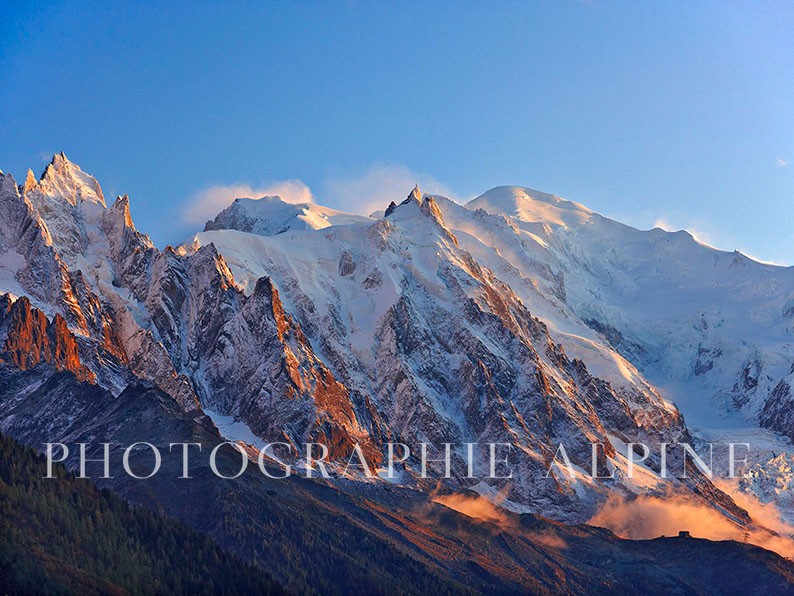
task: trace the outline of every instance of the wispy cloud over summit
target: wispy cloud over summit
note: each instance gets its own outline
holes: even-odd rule
[[[310,188],[302,181],[298,179],[290,179],[256,187],[243,183],[210,186],[196,193],[183,204],[182,220],[185,224],[194,225],[200,225],[214,217],[237,198],[258,198],[277,195],[287,202],[294,203],[313,203],[314,199]]]
[[[415,184],[419,185],[422,192],[430,194],[439,194],[455,200],[457,196],[451,189],[430,175],[413,171],[404,165],[389,163],[375,163],[359,176],[340,177],[327,180],[326,187],[329,195],[340,209],[367,215],[377,210],[384,210],[391,200],[398,202],[406,197]]]

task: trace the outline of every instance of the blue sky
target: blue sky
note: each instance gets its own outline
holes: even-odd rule
[[[275,190],[343,209],[367,210],[380,201],[405,196],[416,179],[426,189],[466,200],[496,185],[517,184],[557,194],[639,227],[687,228],[715,246],[786,264],[794,263],[794,6],[789,2],[593,2],[414,2],[180,3],[6,2],[0,27],[0,168],[22,178],[29,166],[38,174],[53,151],[62,151],[101,181],[106,194],[129,193],[135,222],[160,245],[183,240],[228,193]]]

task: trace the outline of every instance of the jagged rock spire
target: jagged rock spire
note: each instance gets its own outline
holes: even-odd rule
[[[100,185],[94,177],[82,171],[78,165],[69,161],[64,152],[54,154],[50,163],[45,169],[38,183],[39,187],[44,194],[50,197],[62,199],[74,205],[82,201],[96,203],[105,208],[105,201]]]
[[[406,198],[416,200],[417,202],[421,202],[423,196],[417,182],[408,197]]]
[[[397,204],[393,201],[391,201],[389,205],[387,207],[385,211],[385,217],[389,217],[394,211],[397,207]]]
[[[23,187],[23,194],[35,189],[38,187],[38,182],[32,170],[28,169],[25,181]]]
[[[408,196],[399,204],[402,205],[408,204],[414,202],[421,205],[422,199],[422,193],[417,182]],[[391,201],[384,213],[385,217],[387,217],[391,215],[397,207],[398,205]]]

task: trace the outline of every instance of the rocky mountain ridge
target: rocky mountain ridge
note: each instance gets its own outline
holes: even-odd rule
[[[31,176],[20,186],[6,173],[0,181],[2,273],[8,305],[26,299],[56,326],[65,321],[79,355],[79,374],[119,397],[131,383],[151,384],[173,397],[183,410],[205,410],[241,422],[262,442],[287,441],[298,456],[303,441],[327,443],[334,458],[359,443],[377,468],[388,442],[454,444],[453,460],[462,462],[464,443],[506,443],[518,456],[514,479],[472,482],[459,472],[443,482],[448,490],[474,489],[485,495],[502,494],[503,506],[569,521],[586,521],[611,493],[630,496],[640,489],[626,476],[627,442],[685,442],[691,437],[680,414],[630,362],[631,346],[644,353],[648,348],[602,317],[583,325],[570,272],[549,259],[563,247],[571,262],[596,270],[585,254],[576,252],[565,233],[573,226],[621,226],[577,205],[546,195],[507,214],[489,213],[477,205],[498,211],[500,196],[475,201],[467,209],[441,197],[425,196],[417,189],[380,219],[335,214],[316,226],[265,225],[273,208],[279,221],[286,209],[280,200],[236,202],[186,246],[159,250],[133,226],[126,196],[106,208],[99,184],[62,154],[55,157],[38,182]],[[693,478],[663,483],[657,490],[674,490],[712,504],[741,524],[749,518],[732,500],[695,471]],[[400,484],[429,491],[414,457],[401,471]],[[593,442],[604,445],[596,468],[613,479],[595,480],[587,475]],[[577,470],[573,477],[554,463],[557,446],[563,443]],[[646,462],[651,479],[659,471],[657,455]]]

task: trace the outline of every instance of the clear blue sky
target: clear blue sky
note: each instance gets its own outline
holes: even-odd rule
[[[193,227],[183,219],[186,205],[207,187],[238,184],[261,190],[285,179],[298,179],[310,187],[316,201],[338,207],[361,208],[355,197],[379,186],[402,196],[407,178],[465,200],[501,183],[523,185],[561,195],[643,228],[662,220],[672,228],[691,228],[722,249],[738,248],[763,259],[794,265],[794,5],[790,2],[593,2],[404,3],[358,2],[239,3],[5,2],[0,29],[0,168],[21,178],[29,166],[40,174],[46,154],[61,150],[100,180],[107,194],[129,193],[135,222],[160,245],[181,240]]]

